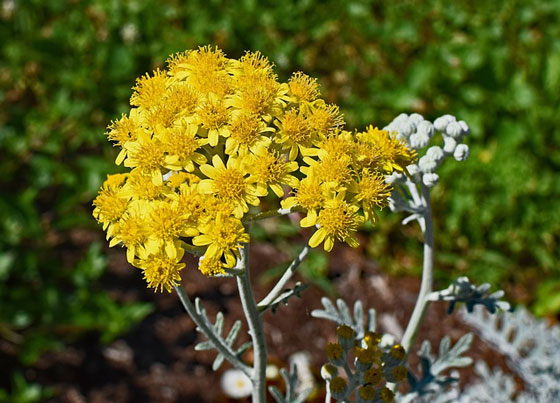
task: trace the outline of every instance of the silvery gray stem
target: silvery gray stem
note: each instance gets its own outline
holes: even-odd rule
[[[423,212],[419,220],[423,220],[424,224],[422,227],[424,240],[423,261],[423,267],[421,285],[419,294],[412,314],[402,338],[401,344],[408,354],[421,323],[424,314],[429,303],[428,296],[432,291],[433,283],[434,247],[433,220],[431,211],[430,200],[430,191],[424,184],[420,184],[422,195],[422,202],[424,206]]]
[[[240,266],[244,268],[243,273],[237,277],[238,288],[245,316],[247,320],[252,341],[254,358],[253,369],[251,378],[253,386],[252,399],[253,403],[266,403],[266,377],[267,355],[266,343],[264,335],[262,320],[259,313],[254,297],[250,281],[250,274],[248,258],[248,243],[240,249]]]

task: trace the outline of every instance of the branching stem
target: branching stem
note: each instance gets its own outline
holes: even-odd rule
[[[269,305],[274,302],[277,297],[281,294],[286,284],[290,280],[301,263],[305,258],[309,252],[310,248],[307,244],[295,259],[291,263],[286,270],[278,282],[263,300],[257,304],[259,311],[265,311]]]
[[[266,376],[267,354],[266,343],[264,335],[262,320],[259,313],[254,297],[250,281],[250,274],[248,258],[248,243],[240,249],[240,264],[244,269],[243,275],[237,276],[237,280],[240,297],[252,340],[254,356],[253,370],[251,379],[253,387],[252,398],[253,403],[266,403]]]

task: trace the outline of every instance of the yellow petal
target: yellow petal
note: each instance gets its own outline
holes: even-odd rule
[[[325,230],[321,228],[315,232],[309,240],[309,246],[313,248],[317,247],[325,238],[326,234]]]
[[[334,241],[333,237],[328,237],[325,239],[324,246],[324,250],[328,252],[330,252],[332,249],[334,245]]]

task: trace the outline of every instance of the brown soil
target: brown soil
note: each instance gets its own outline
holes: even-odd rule
[[[176,295],[155,293],[146,289],[138,273],[127,264],[122,251],[110,250],[110,271],[104,280],[106,286],[115,299],[123,301],[136,300],[153,301],[156,310],[127,334],[108,345],[101,345],[96,336],[91,335],[61,351],[47,354],[34,366],[26,370],[25,375],[30,382],[37,382],[54,388],[57,396],[50,401],[67,403],[136,402],[228,402],[220,387],[220,375],[229,367],[226,362],[216,374],[210,369],[216,352],[207,351],[195,352],[193,347],[201,339],[189,317],[184,312]],[[398,333],[405,324],[413,308],[419,287],[419,279],[410,277],[391,278],[384,274],[376,264],[366,259],[362,250],[337,245],[330,255],[330,276],[340,297],[350,304],[360,298],[366,307],[376,308],[378,329]],[[324,320],[312,318],[311,311],[321,307],[320,300],[324,293],[318,288],[310,287],[303,292],[302,298],[292,298],[287,306],[281,306],[275,315],[270,312],[264,314],[270,361],[284,368],[291,355],[300,351],[309,351],[312,367],[318,369],[325,361],[324,347],[335,338],[335,325]],[[234,279],[207,279],[194,269],[184,274],[183,284],[191,296],[201,298],[212,319],[220,309],[225,315],[225,329],[229,330],[234,321],[243,317]],[[448,334],[454,342],[471,330],[459,320],[458,314],[447,315],[445,304],[433,304],[429,309],[417,340],[428,339],[435,348],[444,334]],[[252,276],[256,280],[262,272],[275,265],[287,262],[287,255],[269,244],[255,244],[251,248]],[[492,367],[497,365],[507,370],[503,358],[476,338],[469,355],[475,359],[485,359]],[[257,300],[263,297],[272,285],[254,281]],[[472,366],[460,371],[463,383],[473,377]],[[245,323],[238,343],[248,340]],[[316,401],[323,401],[318,391]],[[195,261],[190,261],[188,267],[194,267]],[[316,371],[317,384],[322,384]],[[417,362],[412,362],[412,369],[416,368]],[[417,341],[414,351],[420,347]],[[282,381],[273,381],[280,386]]]

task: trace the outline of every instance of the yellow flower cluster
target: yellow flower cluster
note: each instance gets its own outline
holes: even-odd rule
[[[94,217],[103,225],[112,246],[120,244],[126,247],[128,261],[142,270],[150,288],[170,290],[180,278],[179,271],[185,266],[181,261],[186,246],[206,248],[198,268],[206,275],[216,275],[235,265],[239,247],[250,241],[242,221],[269,193],[275,195],[286,209],[298,209],[306,214],[300,224],[305,227],[315,226],[319,228],[309,241],[313,248],[323,243],[326,250],[332,249],[335,238],[356,247],[355,232],[363,220],[375,220],[374,206],[384,206],[390,191],[382,176],[395,170],[402,171],[416,156],[389,132],[370,127],[362,134],[344,131],[344,120],[337,106],[326,103],[320,96],[317,81],[301,73],[294,73],[287,83],[279,83],[270,62],[259,53],[248,52],[238,60],[228,58],[218,48],[204,47],[173,55],[167,61],[167,68],[138,78],[130,101],[131,111],[108,126],[107,137],[120,148],[116,163],[131,169],[128,173],[109,176],[94,202]]]
[[[396,344],[389,348],[380,346],[381,334],[369,331],[360,339],[351,327],[341,324],[337,329],[338,342],[327,344],[326,351],[329,362],[322,367],[321,375],[328,382],[328,386],[333,396],[338,400],[345,400],[352,391],[348,389],[348,382],[338,375],[339,368],[346,372],[351,371],[347,361],[353,356],[354,366],[356,370],[355,378],[358,388],[357,394],[361,401],[391,402],[394,398],[393,392],[387,387],[387,383],[398,383],[404,381],[407,376],[407,370],[405,366],[406,353],[402,345]]]

